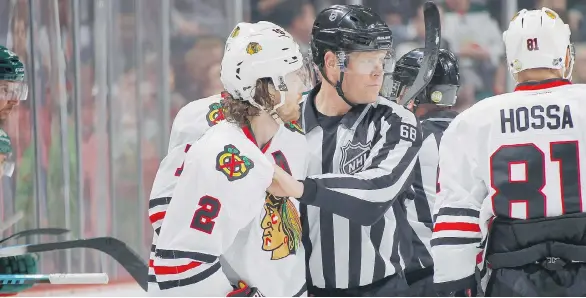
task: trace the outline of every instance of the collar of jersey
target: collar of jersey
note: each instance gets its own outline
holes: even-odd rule
[[[517,85],[514,91],[529,91],[540,90],[572,84],[570,80],[564,79],[559,79],[555,78],[557,79],[550,79],[542,81],[534,82],[527,82],[521,83]]]
[[[261,149],[258,144],[255,137],[253,132],[249,124],[242,126],[242,130],[248,139],[252,142],[258,147],[259,147],[262,153],[265,154],[268,149],[269,148],[272,141],[272,137]]]
[[[318,83],[307,95],[306,99],[300,104],[302,105],[301,109],[303,112],[302,117],[304,121],[297,121],[300,123],[305,123],[305,127],[303,127],[304,132],[307,134],[316,127],[319,126],[318,117],[318,113],[317,109],[315,105],[315,97],[319,91],[322,83]],[[352,127],[359,116],[367,105],[357,105],[351,109],[348,113],[346,113],[340,121],[340,124],[344,125],[348,129]],[[303,105],[305,105],[305,109],[303,109]]]

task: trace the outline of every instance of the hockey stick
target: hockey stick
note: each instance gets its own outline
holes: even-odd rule
[[[145,291],[147,290],[148,274],[148,265],[136,253],[123,242],[113,237],[96,237],[98,238],[83,239],[41,244],[31,244],[16,246],[11,246],[0,249],[0,257],[22,255],[28,253],[35,253],[76,248],[89,248],[97,250],[107,254],[116,260],[135,280]]]
[[[71,231],[67,229],[57,228],[40,228],[38,229],[34,229],[22,231],[9,236],[9,237],[0,240],[0,244],[1,244],[12,239],[17,239],[23,237],[35,235],[54,235],[56,236],[64,234],[69,232]]]
[[[22,211],[18,211],[17,213],[12,216],[7,220],[0,224],[0,233],[1,233],[8,229],[22,219],[24,215]]]
[[[407,104],[418,95],[428,85],[432,78],[435,70],[440,48],[441,32],[441,28],[439,11],[435,3],[429,1],[424,4],[425,40],[425,46],[423,59],[421,63],[421,67],[411,87],[406,92],[403,98],[405,98],[405,104]]]
[[[13,275],[0,275],[0,284],[4,285],[38,284],[40,283],[47,284],[107,284],[109,279],[107,273],[92,273],[70,274],[65,274],[59,273],[57,274],[42,274],[20,275],[21,274]]]

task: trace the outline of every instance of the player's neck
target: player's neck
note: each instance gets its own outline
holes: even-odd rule
[[[545,69],[532,69],[530,70],[523,71],[517,74],[517,78],[518,84],[530,82],[539,82],[552,79],[560,79],[562,78],[559,71],[555,70]]]
[[[279,124],[274,120],[270,114],[262,110],[259,115],[250,118],[250,127],[253,133],[257,143],[259,147],[263,147],[267,143],[269,142],[279,129]]]
[[[346,114],[351,108],[337,93],[336,89],[328,83],[324,81],[319,91],[316,96],[315,101],[315,105],[317,110],[322,114],[328,116],[340,116]]]

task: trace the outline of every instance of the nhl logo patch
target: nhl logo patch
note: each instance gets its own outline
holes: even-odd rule
[[[349,142],[342,147],[342,155],[340,163],[340,172],[344,174],[353,174],[361,170],[364,166],[367,158],[370,151],[370,142],[363,144],[361,142],[355,143]]]
[[[206,116],[206,120],[207,120],[209,126],[211,127],[217,124],[221,121],[225,119],[222,105],[219,103],[214,103],[210,105],[209,106],[209,110]]]
[[[224,150],[217,155],[216,169],[222,173],[227,177],[228,181],[233,181],[244,178],[253,167],[254,169],[254,162],[247,157],[240,154],[240,151],[233,145],[232,144],[224,146]]]
[[[300,125],[295,121],[291,121],[284,124],[286,128],[290,130],[291,131],[299,133],[303,135],[304,135],[304,132]]]

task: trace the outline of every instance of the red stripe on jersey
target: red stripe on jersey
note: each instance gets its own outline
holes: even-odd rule
[[[154,262],[151,258],[151,260],[149,260],[149,267],[153,268],[156,275],[162,275],[177,274],[182,273],[194,268],[198,267],[202,263],[193,261],[188,264],[184,265],[176,266],[154,266]]]
[[[459,231],[480,232],[480,228],[479,224],[470,223],[462,222],[447,222],[443,223],[437,223],[435,224],[433,232],[446,231],[446,230]]]
[[[270,146],[272,139],[271,139],[261,148],[259,146],[252,130],[249,126],[243,126],[242,129],[247,138],[252,142],[258,147],[260,148],[261,150],[263,154],[266,153],[266,152]]]
[[[158,212],[151,215],[149,217],[151,224],[153,224],[158,221],[164,219],[166,212],[164,211],[160,211],[162,212]]]
[[[514,91],[524,91],[539,90],[568,85],[572,84],[569,80],[563,79],[550,79],[552,80],[547,80],[539,82],[527,82],[521,83],[517,85]]]

